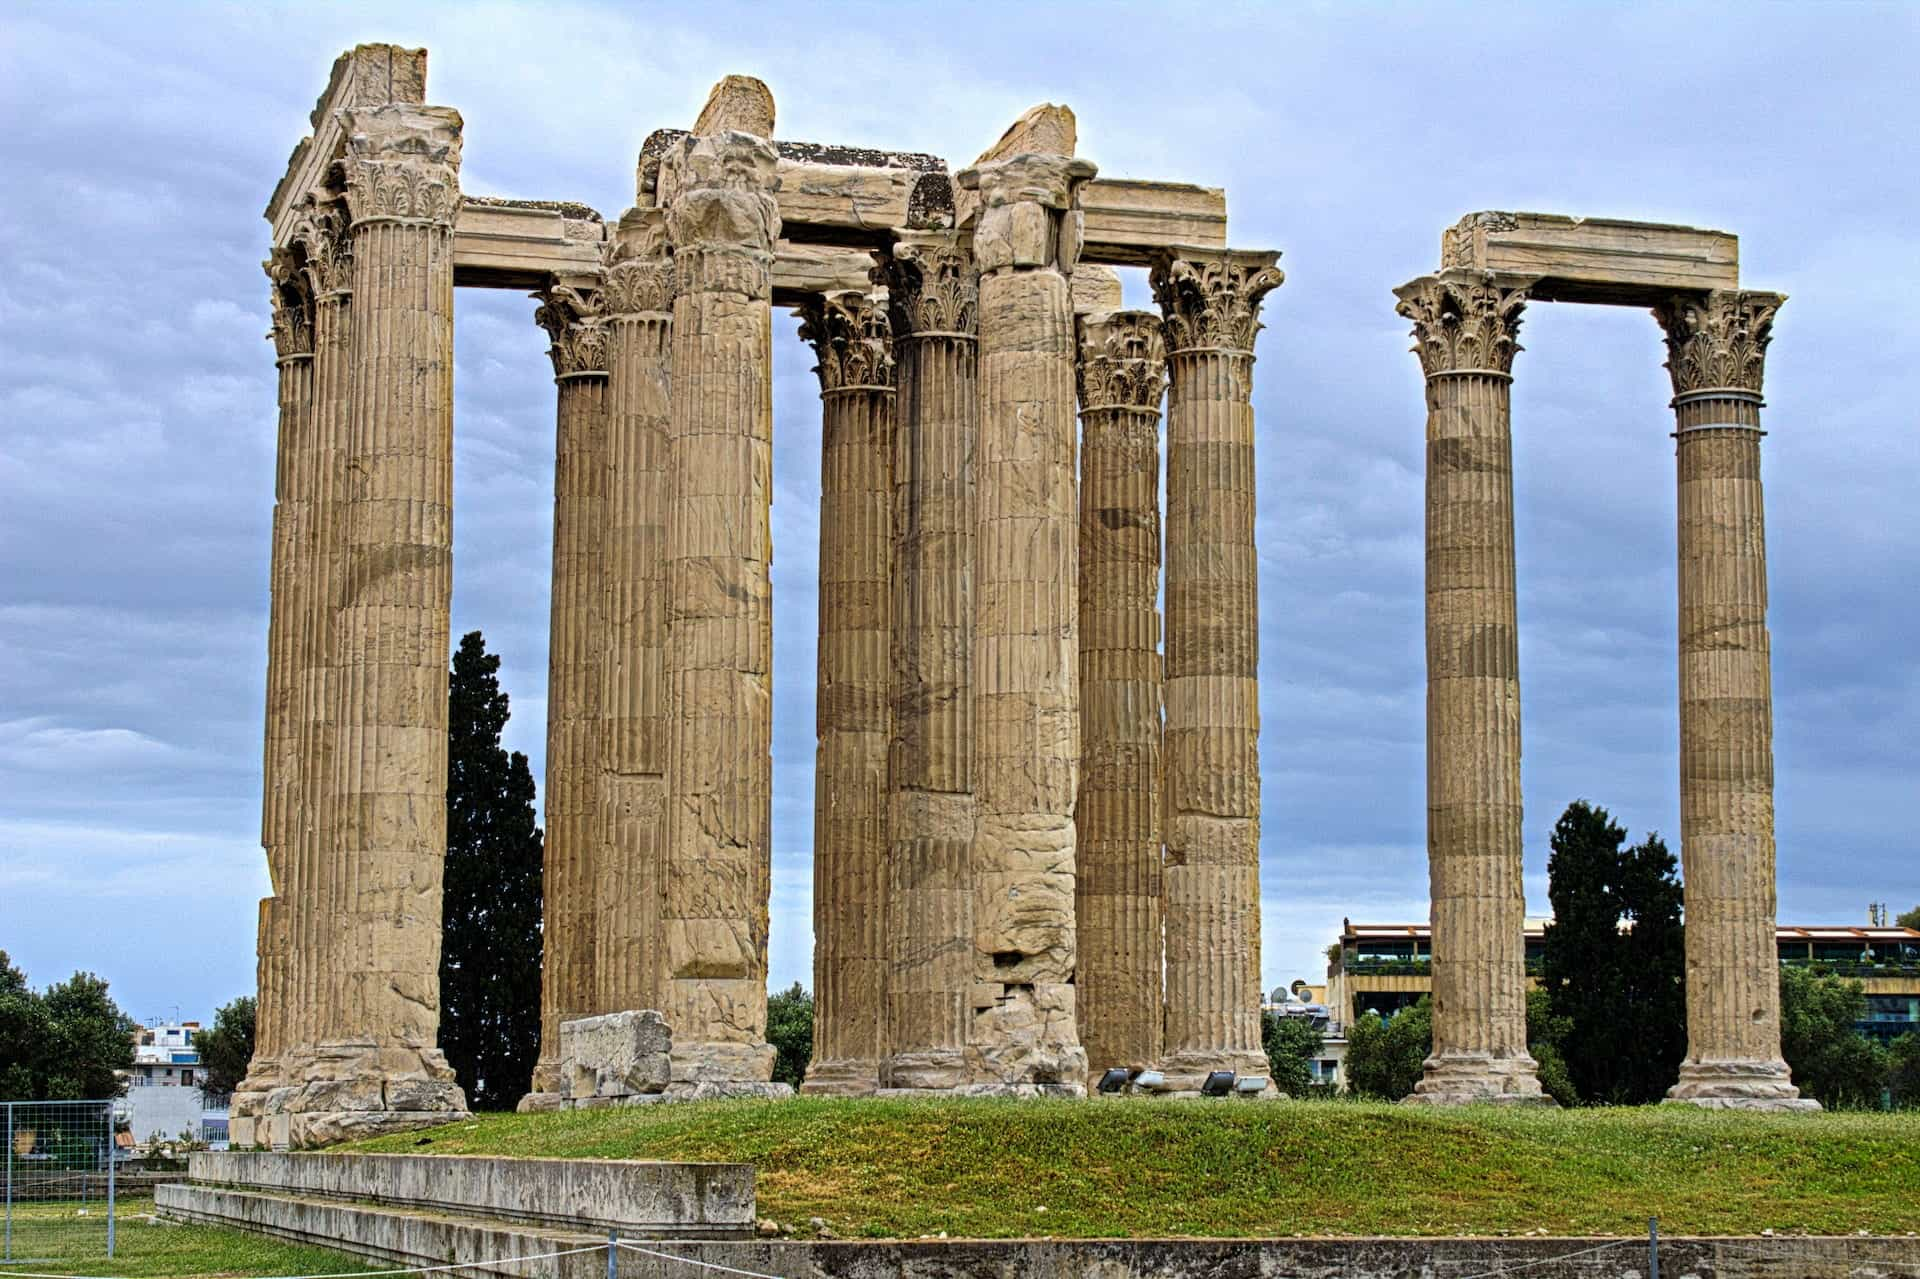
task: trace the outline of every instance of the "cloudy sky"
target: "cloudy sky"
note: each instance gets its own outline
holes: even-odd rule
[[[430,100],[464,113],[467,192],[584,201],[614,217],[629,203],[638,144],[653,127],[688,125],[719,75],[757,74],[775,91],[781,137],[932,151],[965,163],[1033,102],[1069,102],[1102,173],[1225,186],[1236,246],[1281,248],[1288,284],[1269,300],[1256,380],[1261,437],[1265,978],[1313,976],[1341,919],[1424,919],[1421,380],[1388,290],[1436,265],[1440,230],[1471,209],[1522,209],[1690,223],[1739,233],[1745,284],[1789,293],[1769,361],[1766,459],[1773,588],[1781,917],[1798,922],[1863,922],[1868,901],[1920,902],[1912,811],[1920,759],[1918,370],[1920,9],[1884,5],[1396,6],[1210,4],[1177,11],[1090,4],[745,6],[714,1],[672,5],[196,7],[8,4],[0,19],[0,944],[40,983],[96,969],[135,1016],[199,1015],[252,986],[255,904],[268,883],[256,839],[275,403],[260,213],[338,52],[360,40],[428,46]],[[1642,312],[1540,305],[1528,312],[1514,390],[1529,904],[1544,909],[1546,834],[1573,797],[1605,803],[1635,832],[1677,833],[1672,443],[1659,329]],[[551,373],[525,297],[463,290],[457,304],[455,630],[484,629],[516,710],[507,735],[542,768],[553,435]],[[776,784],[772,980],[810,979],[810,822],[819,427],[811,363],[784,315],[776,322]]]

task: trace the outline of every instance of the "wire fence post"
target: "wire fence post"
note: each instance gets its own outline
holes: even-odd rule
[[[611,1228],[608,1232],[606,1258],[606,1279],[617,1279],[618,1263],[618,1231]]]
[[[12,1261],[13,1216],[12,1211],[13,1189],[14,1123],[13,1104],[9,1101],[6,1105],[7,1112],[5,1166],[5,1241],[4,1260]]]
[[[1658,1224],[1658,1217],[1649,1218],[1649,1279],[1659,1279]]]
[[[105,1149],[107,1165],[106,1198],[107,1221],[106,1254],[109,1259],[114,1258],[116,1223],[115,1217],[117,1148],[112,1102],[103,1103],[106,1134]]]

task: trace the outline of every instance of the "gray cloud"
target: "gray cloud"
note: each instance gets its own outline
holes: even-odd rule
[[[1265,979],[1313,976],[1340,917],[1419,918],[1425,905],[1421,611],[1421,386],[1387,290],[1436,264],[1439,230],[1472,208],[1524,208],[1720,225],[1741,234],[1748,283],[1790,292],[1770,359],[1768,469],[1783,917],[1852,921],[1866,900],[1920,901],[1904,807],[1920,760],[1920,663],[1915,660],[1915,350],[1920,344],[1912,83],[1920,20],[1901,6],[1396,7],[989,5],[964,24],[911,8],[859,4],[806,12],[718,3],[683,11],[596,5],[264,8],[14,5],[0,26],[0,640],[0,942],[44,982],[85,964],[106,974],[130,1010],[202,1012],[251,985],[254,901],[266,888],[256,833],[274,403],[259,212],[339,49],[384,38],[432,48],[431,100],[459,106],[467,121],[464,184],[471,192],[583,200],[613,215],[631,200],[632,158],[651,127],[686,124],[719,74],[760,74],[780,97],[781,134],[972,156],[1033,101],[1068,101],[1103,172],[1226,186],[1238,244],[1283,248],[1289,283],[1270,300],[1260,347]],[[1544,906],[1544,836],[1565,801],[1584,795],[1676,842],[1672,429],[1657,326],[1645,314],[1541,305],[1528,314],[1515,389],[1529,900]],[[528,299],[463,291],[457,304],[455,630],[485,629],[515,703],[508,744],[542,761],[554,392]],[[809,980],[812,719],[819,425],[807,353],[777,316],[774,981]]]

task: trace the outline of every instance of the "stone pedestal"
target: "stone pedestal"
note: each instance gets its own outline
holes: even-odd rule
[[[1074,386],[1076,346],[1068,277],[1079,254],[1080,221],[1074,192],[1095,172],[1092,163],[1068,157],[1024,154],[967,169],[957,181],[981,197],[972,247],[979,270],[980,431],[973,470],[979,498],[973,634],[974,777],[973,880],[974,993],[966,1062],[974,1086],[999,1089],[1035,1086],[1083,1092],[1087,1063],[1078,1036],[1074,980],[1075,804],[1079,769],[1078,548]]]
[[[663,918],[664,1011],[676,1034],[675,1080],[758,1083],[770,1079],[774,1050],[765,1040],[771,762],[770,500],[771,496],[770,271],[780,217],[773,195],[776,158],[772,143],[744,132],[682,138],[663,166],[662,187],[674,193],[666,218],[675,262],[667,517],[667,865]]]
[[[1798,1096],[1780,1052],[1773,803],[1772,725],[1760,415],[1765,353],[1782,296],[1770,293],[1720,291],[1677,296],[1655,311],[1667,337],[1677,423],[1681,851],[1686,892],[1688,1051],[1670,1098],[1714,1109],[1818,1110],[1818,1103]]]
[[[891,458],[894,490],[892,520],[891,730],[884,945],[887,967],[883,1085],[896,1090],[946,1090],[966,1082],[965,1048],[972,1015],[973,964],[972,835],[974,826],[972,652],[977,495],[973,471],[979,416],[976,339],[978,284],[967,236],[938,230],[901,234],[886,272],[897,387]]]
[[[1269,1071],[1261,1036],[1259,853],[1260,831],[1257,554],[1255,542],[1255,424],[1251,398],[1253,349],[1262,299],[1284,281],[1271,252],[1186,251],[1161,257],[1151,279],[1164,318],[1169,380],[1164,782],[1166,1009],[1163,1073],[1171,1091],[1195,1091],[1212,1070],[1265,1079]]]
[[[1163,1012],[1161,753],[1159,410],[1165,386],[1165,353],[1161,320],[1145,311],[1088,314],[1080,321],[1078,383],[1082,436],[1079,533],[1079,637],[1082,767],[1076,817],[1077,1000],[1080,1032],[1092,1080],[1111,1067],[1150,1068],[1161,1056]]]
[[[608,329],[607,487],[604,541],[603,777],[601,862],[596,869],[596,973],[599,1009],[657,1008],[662,1001],[660,920],[664,880],[666,763],[665,626],[665,522],[668,497],[667,442],[670,395],[672,264],[666,253],[664,210],[632,209],[614,230],[602,294]]]
[[[558,1084],[561,1025],[598,1011],[595,971],[599,846],[604,833],[599,805],[602,791],[602,666],[606,645],[604,569],[607,445],[608,329],[602,311],[599,275],[555,279],[539,293],[535,320],[549,334],[557,395],[547,728],[543,897],[542,1038],[532,1091],[552,1092]]]
[[[301,1145],[459,1117],[466,1102],[437,1046],[441,868],[445,851],[447,671],[450,596],[453,221],[458,208],[459,115],[445,108],[391,106],[347,113],[346,197],[351,219],[353,331],[341,589],[333,636],[339,671],[334,691],[336,820],[328,899],[337,913],[328,937],[329,1015],[287,1096],[270,1094],[265,1110],[290,1115],[289,1140]]]
[[[887,964],[881,948],[886,886],[890,669],[892,460],[894,395],[886,296],[835,291],[802,308],[801,335],[817,352],[823,411],[814,831],[814,1049],[801,1092],[842,1095],[871,1093],[879,1084]]]
[[[1494,1103],[1553,1104],[1541,1091],[1526,1043],[1522,868],[1521,753],[1509,388],[1527,282],[1502,282],[1477,272],[1449,271],[1396,289],[1399,313],[1409,319],[1427,381],[1426,622],[1428,682],[1428,830],[1433,960],[1433,1054],[1410,1102],[1427,1104]]]

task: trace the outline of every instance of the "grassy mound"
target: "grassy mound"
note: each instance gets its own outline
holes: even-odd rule
[[[731,1101],[530,1115],[491,1115],[437,1129],[366,1141],[345,1149],[390,1152],[747,1162],[756,1167],[760,1215],[792,1224],[820,1216],[839,1237],[1194,1236],[1546,1234],[1636,1234],[1656,1215],[1669,1234],[1906,1232],[1920,1230],[1920,1115],[1742,1115],[1675,1107],[1561,1112],[1482,1109],[1441,1112],[1379,1104],[1097,1100],[1083,1102],[970,1099],[859,1101],[805,1098],[787,1102]]]

